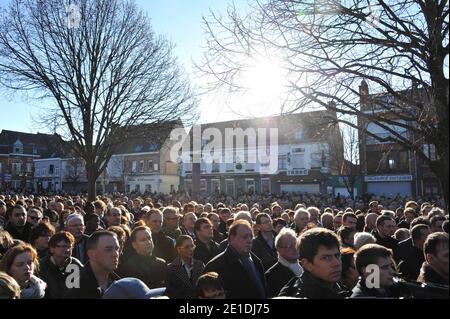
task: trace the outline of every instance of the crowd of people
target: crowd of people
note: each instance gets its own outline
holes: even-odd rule
[[[373,197],[353,200],[339,196],[298,194],[260,195],[245,194],[235,197],[219,194],[192,198],[185,194],[170,194],[126,195],[117,193],[97,197],[96,201],[88,201],[84,195],[49,195],[7,192],[0,195],[0,297],[29,299],[56,298],[115,298],[224,299],[309,298],[328,299],[351,298],[449,298],[449,259],[448,214],[441,198],[423,199]]]

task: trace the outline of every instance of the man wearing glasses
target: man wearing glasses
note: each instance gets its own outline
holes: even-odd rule
[[[79,271],[84,267],[79,260],[71,256],[73,247],[75,243],[75,239],[71,233],[63,231],[51,236],[49,243],[49,247],[50,255],[42,259],[40,263],[40,270],[39,277],[47,283],[47,290],[46,292],[48,297],[54,299],[60,299],[67,292],[68,288],[66,284],[66,279],[73,271],[71,268],[77,269]]]
[[[43,216],[42,212],[37,208],[33,207],[29,209],[27,215],[27,222],[33,226],[38,224],[41,220]]]

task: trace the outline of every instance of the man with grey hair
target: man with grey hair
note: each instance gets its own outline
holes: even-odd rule
[[[310,215],[308,211],[304,208],[300,208],[295,211],[294,218],[294,225],[295,229],[294,229],[297,235],[301,234],[306,228],[308,223],[310,219]]]
[[[120,208],[116,207],[112,207],[108,209],[106,213],[106,217],[107,227],[115,226],[119,226],[121,224],[121,220],[122,212]]]
[[[84,265],[88,260],[87,253],[87,242],[89,238],[84,232],[85,228],[84,220],[83,216],[77,213],[73,213],[68,216],[66,220],[66,230],[74,236],[75,240],[75,245],[72,252],[72,256],[77,259],[81,261]]]
[[[357,232],[354,236],[354,245],[356,250],[360,249],[363,246],[367,244],[376,243],[376,238],[371,234],[367,232]]]
[[[291,229],[283,228],[274,240],[278,255],[278,260],[265,274],[267,282],[268,296],[273,297],[278,296],[280,291],[289,281],[292,277],[299,276],[303,273],[303,269],[300,264],[298,258],[299,257],[296,244],[297,240],[295,232]]]
[[[252,218],[250,212],[246,211],[238,211],[234,216],[234,221],[241,220],[245,220],[249,222],[252,226],[253,228],[253,223]],[[228,246],[228,238],[222,241],[219,246],[219,252],[223,252]]]
[[[319,219],[320,217],[320,212],[319,208],[312,206],[311,206],[307,208],[307,210],[310,215],[309,222],[313,223],[317,226],[321,227],[322,226]]]

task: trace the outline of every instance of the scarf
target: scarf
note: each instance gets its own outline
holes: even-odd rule
[[[295,275],[296,276],[301,276],[303,273],[303,269],[299,263],[290,263],[282,257],[280,256],[278,256],[278,262],[284,266],[290,269]]]
[[[36,276],[32,275],[30,279],[28,287],[21,289],[21,299],[41,299],[44,297],[47,284],[42,280]]]

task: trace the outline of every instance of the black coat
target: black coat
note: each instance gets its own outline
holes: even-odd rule
[[[374,288],[369,288],[365,285],[364,280],[360,278],[360,279],[357,284],[353,289],[352,291],[351,298],[397,298],[401,297],[401,290],[396,288],[394,285],[382,292]]]
[[[201,261],[205,264],[206,264],[217,255],[219,254],[219,245],[215,242],[211,240],[210,243],[210,250],[208,250],[207,246],[201,241],[198,238],[196,241],[195,239],[195,243],[196,249],[195,247],[193,258]]]
[[[277,262],[265,273],[266,281],[267,281],[268,297],[271,298],[277,296],[280,292],[280,291],[295,275],[289,268],[283,265],[279,262]]]
[[[79,260],[75,258],[71,257],[69,262],[66,267],[61,269],[57,266],[51,261],[50,256],[47,256],[40,260],[40,264],[39,277],[47,283],[46,294],[46,298],[55,299],[62,298],[68,289],[66,285],[66,279],[71,273],[66,271],[68,265],[73,265],[77,266],[79,270],[83,270],[83,266]]]
[[[150,288],[157,288],[165,286],[165,281],[167,277],[167,270],[168,270],[166,262],[162,259],[158,258],[153,255],[149,256],[142,256],[137,254],[133,252],[127,255],[126,259],[122,260],[118,270],[118,274],[122,277],[132,277],[137,278],[141,280]]]
[[[263,265],[265,271],[272,267],[277,261],[278,256],[277,251],[274,244],[272,248],[267,244],[267,243],[263,236],[261,234],[257,234],[259,235],[254,239],[253,240],[252,252],[260,259]]]
[[[190,279],[186,270],[182,265],[180,257],[177,257],[173,262],[168,265],[168,270],[166,282],[166,294],[169,298],[174,299],[196,299],[196,283],[198,279],[202,273],[205,266],[201,261],[194,259],[193,262],[193,267]]]
[[[158,233],[152,233],[152,237],[154,245],[154,249],[153,254],[156,257],[163,259],[168,263],[172,262],[175,258],[176,257],[175,244],[173,239],[166,235],[161,231]]]
[[[394,258],[397,264],[398,264],[403,260],[404,260],[410,255],[414,248],[412,238],[408,238],[408,239],[402,241],[398,243],[393,252],[394,252]]]
[[[72,256],[77,259],[83,264],[86,264],[88,260],[87,251],[87,242],[90,236],[83,234],[83,236],[81,240],[77,243],[75,245],[72,252]]]
[[[411,281],[416,281],[420,273],[421,266],[425,260],[423,251],[417,248],[418,247],[413,247],[408,256],[405,257],[398,265],[399,270],[403,279]]]
[[[221,243],[225,238],[226,240],[226,236],[222,233],[217,230],[214,229],[213,232],[213,240],[217,243]]]
[[[6,231],[11,235],[13,239],[16,239],[29,243],[30,232],[32,227],[32,225],[28,223],[26,223],[22,228],[21,226],[20,230],[9,222],[8,222],[5,228]]]
[[[375,231],[374,235],[376,239],[376,243],[380,245],[390,249],[393,251],[394,251],[398,243],[398,242],[395,238],[391,237],[386,237],[382,238],[377,231],[376,233]]]
[[[207,264],[203,272],[217,272],[223,283],[225,290],[227,293],[226,297],[229,299],[259,299],[267,297],[261,294],[258,289],[257,286],[250,277],[239,259],[239,256],[233,251],[231,247],[228,247],[225,251],[214,258]],[[262,264],[257,256],[251,253],[251,257],[263,284],[263,285],[266,290],[266,283]]]
[[[104,292],[99,285],[91,267],[88,261],[83,269],[80,274],[79,284],[79,288],[72,288],[68,289],[63,298],[68,299],[101,299]],[[109,283],[108,288],[115,280],[119,280],[120,278],[117,274],[111,273],[109,277]]]
[[[299,298],[316,299],[343,299],[350,296],[350,292],[346,290],[340,285],[337,282],[334,286],[332,290],[321,280],[315,277],[307,271],[303,271],[305,272],[299,277],[295,277],[290,280],[280,291],[279,296],[286,296]]]
[[[420,270],[420,273],[418,277],[418,281],[422,283],[427,283],[444,285],[449,286],[449,280],[443,277],[439,274],[426,262],[424,262]]]

